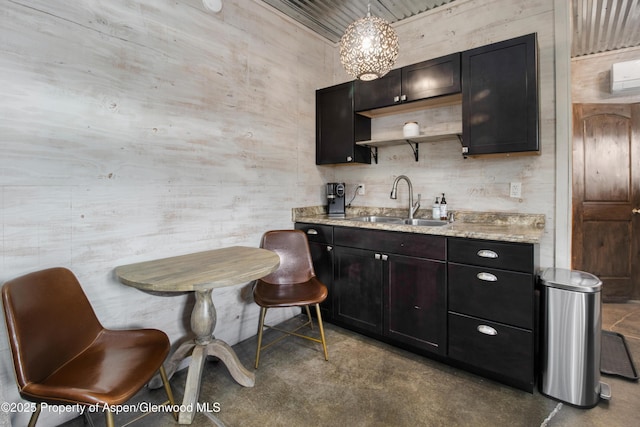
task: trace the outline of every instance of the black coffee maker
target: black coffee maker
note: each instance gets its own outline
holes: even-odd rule
[[[327,187],[326,191],[327,195],[327,213],[329,217],[345,217],[345,183],[327,183]]]

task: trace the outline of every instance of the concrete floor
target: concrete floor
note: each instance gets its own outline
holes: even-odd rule
[[[601,380],[610,384],[613,399],[588,410],[574,408],[543,396],[537,391],[530,394],[375,341],[327,323],[326,330],[330,361],[324,361],[320,345],[290,337],[262,353],[260,369],[256,371],[256,385],[252,388],[245,388],[235,383],[221,363],[207,363],[202,381],[200,403],[208,403],[213,411],[197,414],[192,425],[237,427],[268,426],[487,426],[639,426],[640,388],[638,382],[603,375]],[[640,361],[640,303],[603,304],[603,328],[624,334],[637,368]],[[132,425],[143,427],[161,427],[178,425],[169,414],[129,414],[117,415],[115,424],[122,426],[139,417]],[[233,346],[246,367],[252,367],[255,354],[255,337]],[[167,399],[161,390],[142,390],[134,401],[159,403]],[[175,375],[171,380],[176,399],[181,399],[186,378],[186,369]],[[85,427],[85,421],[80,417],[67,423],[64,427]],[[104,424],[103,417],[95,413],[91,420],[98,426]]]

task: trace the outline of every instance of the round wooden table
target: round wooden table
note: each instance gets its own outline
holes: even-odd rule
[[[191,424],[195,415],[200,389],[201,376],[206,356],[214,356],[224,363],[232,376],[238,383],[246,387],[252,387],[255,383],[255,374],[247,370],[240,362],[235,352],[226,342],[214,338],[213,333],[217,319],[216,310],[212,300],[212,289],[242,284],[264,277],[278,268],[280,260],[278,255],[271,251],[258,248],[236,246],[121,266],[114,270],[121,283],[146,291],[176,292],[195,291],[196,300],[191,317],[191,327],[196,336],[195,340],[181,344],[165,364],[167,375],[171,377],[182,360],[191,354],[191,360],[188,371],[183,402],[183,406],[189,410],[179,414],[179,424]],[[156,379],[149,385],[153,387],[161,387],[161,382]]]

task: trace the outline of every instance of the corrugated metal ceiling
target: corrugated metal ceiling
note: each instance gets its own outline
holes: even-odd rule
[[[356,20],[366,16],[368,3],[371,7],[371,14],[381,18],[391,23],[408,18],[417,14],[454,1],[455,0],[373,0],[369,2],[361,0],[263,0],[263,1],[333,42],[338,42],[349,24]]]
[[[571,56],[575,57],[636,46],[640,46],[640,0],[572,0],[572,20],[573,34]]]
[[[640,46],[640,0],[571,0],[573,36],[571,56],[576,57],[596,53],[630,47]],[[263,1],[333,42],[338,42],[348,25],[354,21],[366,16],[368,2],[361,0],[263,0]],[[370,0],[371,13],[392,23],[447,4],[456,0]]]

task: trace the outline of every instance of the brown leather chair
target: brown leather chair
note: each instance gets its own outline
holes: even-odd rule
[[[275,230],[266,232],[262,238],[261,247],[276,252],[280,258],[280,264],[277,270],[264,278],[257,280],[254,289],[254,300],[261,308],[255,367],[257,370],[261,350],[270,346],[288,335],[292,335],[322,344],[325,360],[329,360],[319,304],[326,299],[328,292],[327,287],[317,279],[313,266],[307,238],[304,232],[297,230]],[[288,331],[264,324],[267,308],[287,307],[297,307],[305,307],[308,318],[307,322],[292,331]],[[309,326],[313,329],[313,324],[309,308],[315,304],[320,335],[320,339],[297,333],[302,327]],[[263,332],[265,328],[275,329],[286,334],[262,347]]]
[[[94,405],[101,409],[106,406],[123,404],[137,393],[159,369],[171,406],[174,402],[169,383],[162,365],[170,349],[170,344],[165,332],[153,329],[123,330],[109,330],[104,328],[97,318],[75,275],[66,268],[51,268],[22,276],[6,282],[2,289],[2,299],[17,382],[20,394],[26,400],[37,403],[36,411],[32,415],[28,426],[35,426],[43,403]],[[107,426],[114,426],[113,414],[109,411],[105,412]]]

